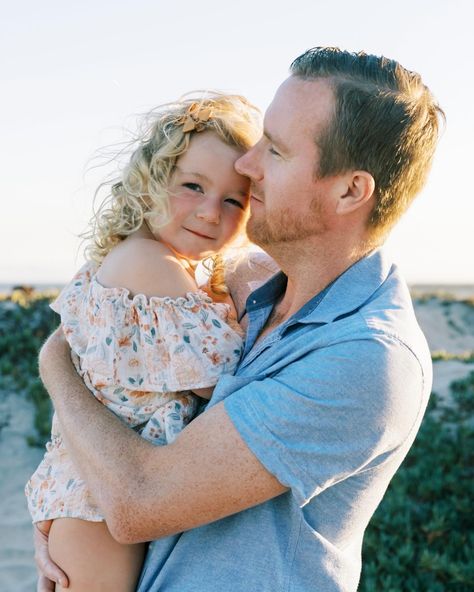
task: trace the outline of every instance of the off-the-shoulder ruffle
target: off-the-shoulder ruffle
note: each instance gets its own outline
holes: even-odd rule
[[[76,294],[81,294],[85,295],[86,291],[92,293],[98,301],[109,299],[120,301],[124,307],[137,307],[148,308],[165,305],[188,308],[192,308],[197,304],[212,304],[220,308],[228,314],[230,310],[230,305],[223,303],[215,303],[207,293],[200,289],[193,291],[189,291],[185,295],[173,298],[167,296],[163,297],[153,296],[149,297],[143,294],[138,294],[131,296],[130,292],[127,288],[121,287],[108,287],[101,285],[96,276],[97,266],[92,262],[87,262],[73,278],[69,284],[64,288],[55,301],[51,304],[51,308],[56,312],[60,313],[63,303]]]
[[[130,295],[130,291],[126,288],[118,287],[105,287],[101,285],[95,275],[91,279],[91,289],[99,299],[118,299],[124,307],[130,306],[148,308],[159,306],[171,306],[188,308],[192,308],[197,304],[220,304],[214,303],[207,293],[199,289],[185,293],[185,295],[173,298],[167,296],[163,297],[153,296],[149,297],[143,294]],[[228,310],[228,304],[223,304]]]
[[[190,292],[177,298],[163,297],[148,297],[142,294],[131,297],[127,288],[110,288],[102,286],[95,277],[95,264],[88,263],[76,275],[51,307],[60,314],[64,332],[72,350],[79,356],[81,370],[86,373],[93,386],[110,397],[109,391],[115,392],[121,401],[126,394],[122,390],[166,392],[213,386],[221,375],[234,370],[240,356],[242,345],[242,334],[229,319],[230,307],[224,303],[216,303],[203,291]]]

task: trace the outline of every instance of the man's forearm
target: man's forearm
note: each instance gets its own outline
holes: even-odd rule
[[[120,542],[129,543],[151,540],[192,528],[219,519],[267,500],[285,491],[285,487],[261,464],[244,442],[228,416],[221,402],[189,424],[172,444],[165,446],[155,446],[141,438],[126,426],[91,395],[76,372],[71,362],[69,348],[61,335],[54,334],[44,346],[40,356],[41,376],[53,399],[61,425],[64,439],[74,461],[104,515],[112,535]]]

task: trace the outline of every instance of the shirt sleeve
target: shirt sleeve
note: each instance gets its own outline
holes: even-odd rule
[[[246,444],[264,466],[284,485],[291,489],[298,503],[302,506],[328,487],[358,472],[383,462],[388,455],[402,444],[412,431],[423,408],[423,376],[419,362],[408,348],[394,338],[384,335],[337,344],[313,351],[273,375],[252,382],[226,398],[224,402],[226,411]]]

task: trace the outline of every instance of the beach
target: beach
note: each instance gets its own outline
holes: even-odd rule
[[[24,484],[36,467],[43,453],[42,448],[29,446],[26,438],[34,434],[34,406],[24,393],[5,390],[0,390],[0,498],[2,502],[0,509],[0,592],[34,592],[36,575],[34,567],[30,520],[23,492]],[[464,295],[462,299],[440,295],[423,294],[418,291],[415,296],[415,309],[418,320],[427,338],[434,360],[434,390],[443,402],[450,403],[450,383],[465,377],[474,370],[473,356],[474,350],[474,287],[470,296]]]
[[[32,529],[23,491],[25,483],[36,467],[44,452],[39,448],[29,446],[25,438],[34,432],[33,426],[34,410],[33,405],[23,396],[16,393],[1,393],[0,410],[0,473],[1,477],[0,494],[1,503],[0,508],[0,592],[31,592],[35,590],[36,576],[33,559]]]

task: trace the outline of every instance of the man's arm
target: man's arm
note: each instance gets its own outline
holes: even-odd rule
[[[55,332],[47,342],[40,353],[40,370],[43,381],[53,400],[61,425],[63,438],[80,472],[105,516],[108,525],[114,537],[120,542],[129,543],[155,539],[205,524],[258,504],[283,493],[286,489],[258,460],[243,441],[227,414],[222,403],[205,412],[186,427],[173,444],[166,446],[154,446],[140,437],[93,397],[77,374],[70,360],[69,347],[60,332]]]

